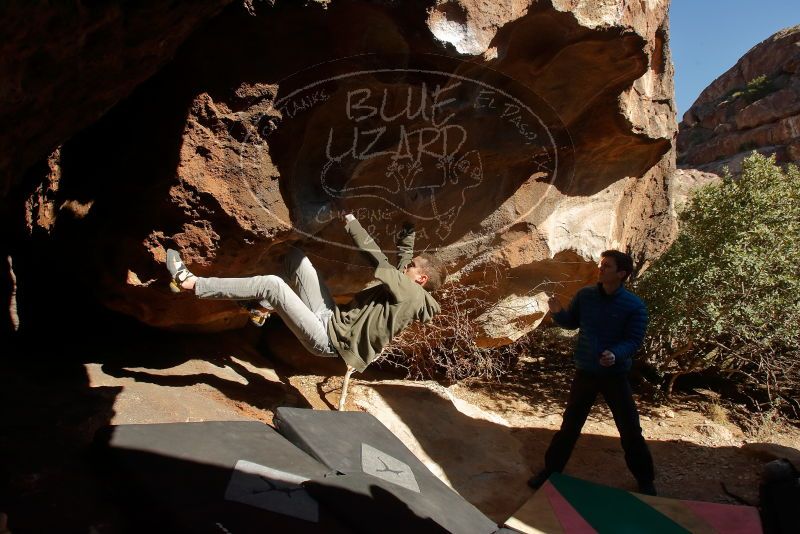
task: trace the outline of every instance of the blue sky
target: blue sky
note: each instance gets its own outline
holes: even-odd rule
[[[800,24],[800,0],[672,0],[670,11],[670,43],[675,69],[675,90],[679,121],[704,88],[738,61],[748,50],[782,28]]]

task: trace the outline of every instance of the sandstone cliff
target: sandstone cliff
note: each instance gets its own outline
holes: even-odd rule
[[[347,244],[336,216],[350,210],[366,221],[378,241],[391,253],[393,236],[405,218],[416,222],[420,248],[437,251],[447,260],[452,279],[478,284],[493,272],[491,299],[504,303],[487,322],[486,343],[509,342],[534,326],[543,317],[541,289],[567,296],[590,280],[599,252],[611,246],[630,249],[642,264],[668,245],[674,230],[665,181],[674,166],[674,111],[666,0],[642,2],[565,0],[492,3],[462,0],[432,3],[340,2],[300,5],[290,2],[233,4],[194,33],[176,52],[173,60],[100,119],[93,119],[170,55],[148,55],[149,41],[135,50],[147,56],[121,90],[76,81],[68,64],[47,66],[53,81],[40,90],[26,97],[37,105],[14,108],[21,131],[6,134],[4,141],[31,147],[4,167],[19,170],[35,156],[42,159],[9,202],[24,202],[28,231],[33,240],[18,263],[21,294],[37,299],[91,300],[157,327],[210,330],[240,327],[246,320],[235,305],[175,297],[166,290],[164,248],[177,247],[197,274],[226,276],[276,272],[286,246],[304,246],[339,298],[345,298],[369,279],[370,269]],[[122,52],[133,37],[120,27],[103,39],[110,57]],[[44,289],[34,282],[44,265],[70,283]],[[218,7],[212,2],[192,17],[198,21]],[[164,30],[157,25],[149,31],[156,44]],[[59,151],[47,156],[54,140],[64,142]],[[44,117],[68,126],[49,129]],[[87,30],[71,27],[78,41]],[[61,101],[54,97],[63,87],[69,88]]]
[[[775,153],[780,163],[800,161],[800,25],[780,31],[752,48],[739,61],[704,90],[693,105],[683,116],[678,137],[678,163],[682,166],[720,174],[726,165],[734,174],[740,170],[742,160],[754,150],[764,153]]]

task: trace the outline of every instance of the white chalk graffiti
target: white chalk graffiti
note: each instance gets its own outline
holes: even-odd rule
[[[295,230],[312,238],[328,242],[317,233],[342,212],[354,212],[371,233],[381,236],[396,234],[402,220],[417,220],[417,238],[437,249],[473,230],[456,223],[469,204],[482,205],[480,195],[495,195],[500,203],[507,189],[496,189],[487,180],[486,172],[501,187],[508,187],[509,180],[535,180],[554,183],[560,171],[560,150],[571,155],[572,143],[561,121],[548,105],[528,89],[497,72],[469,65],[463,72],[475,75],[465,77],[458,66],[449,66],[454,70],[416,69],[408,67],[353,70],[349,59],[313,67],[321,76],[308,84],[308,71],[298,78],[304,80],[273,103],[280,116],[270,115],[261,138],[249,138],[256,150],[273,131],[304,135],[315,142],[304,145],[289,165],[305,185],[297,198]],[[537,203],[533,202],[525,213],[518,213],[504,228],[523,220]],[[469,241],[489,236],[476,231]],[[285,121],[296,121],[297,127],[283,128]],[[426,56],[420,64],[439,64]],[[506,167],[497,158],[502,157],[510,163]],[[295,142],[286,136],[283,142]],[[304,128],[315,128],[306,134]]]
[[[438,86],[430,93],[425,83],[418,89],[407,87],[404,107],[400,112],[388,113],[389,90],[384,89],[377,102],[372,102],[373,91],[367,87],[348,91],[345,115],[354,125],[343,133],[334,127],[329,129],[325,153],[326,160],[320,172],[320,183],[326,194],[335,199],[379,199],[407,217],[436,223],[436,235],[443,240],[450,235],[454,223],[466,202],[468,190],[478,186],[483,181],[483,167],[479,150],[463,151],[469,137],[466,128],[452,121],[456,114],[444,107],[457,102],[455,98],[441,98],[449,91],[455,90],[462,84],[456,83],[444,87]],[[342,184],[331,178],[332,171],[339,169],[349,171],[349,178]],[[377,181],[373,183],[362,183],[361,175],[370,172]],[[336,151],[334,147],[343,145],[340,140],[346,137],[343,150]],[[369,121],[367,129],[363,127],[364,121]]]

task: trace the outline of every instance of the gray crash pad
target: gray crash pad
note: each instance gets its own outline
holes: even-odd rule
[[[132,525],[145,531],[207,532],[352,532],[318,504],[301,485],[309,479],[323,477],[330,470],[304,453],[268,426],[258,422],[224,422],[176,423],[108,427],[97,439],[99,463],[109,484],[109,495],[118,503]]]
[[[287,439],[331,469],[340,474],[314,478],[305,484],[322,505],[328,507],[350,526],[364,532],[375,531],[410,532],[420,530],[427,532],[444,531],[462,534],[485,534],[497,532],[497,525],[438,478],[397,438],[372,415],[359,412],[328,412],[305,409],[282,407],[276,410],[274,421],[276,427]]]

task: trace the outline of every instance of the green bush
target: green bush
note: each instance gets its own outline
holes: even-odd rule
[[[647,302],[651,314],[646,361],[660,374],[670,393],[676,378],[684,374],[702,371],[716,372],[747,386],[752,398],[771,404],[791,406],[797,416],[800,387],[800,171],[791,165],[785,172],[770,158],[755,153],[744,160],[741,178],[725,177],[723,181],[696,191],[691,202],[681,214],[679,236],[670,248],[639,280],[635,289]]]
[[[724,102],[729,99],[734,100],[738,98],[745,98],[748,103],[752,103],[757,101],[778,89],[776,88],[772,80],[765,75],[761,75],[748,81],[746,87],[735,89],[731,91],[723,97]]]

